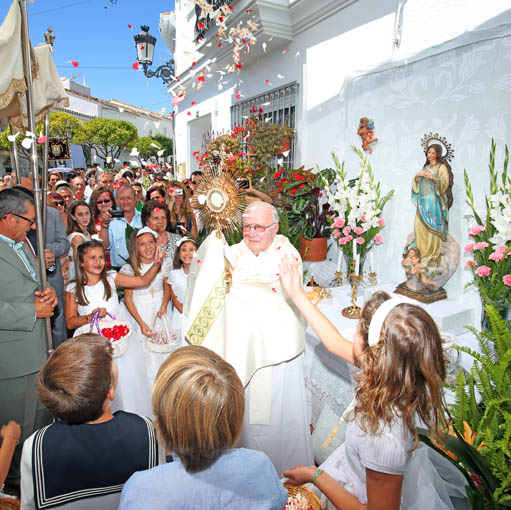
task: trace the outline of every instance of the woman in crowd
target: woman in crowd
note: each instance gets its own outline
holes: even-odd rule
[[[65,226],[67,229],[67,224],[68,216],[66,208],[66,203],[63,197],[57,193],[53,192],[48,194],[47,198],[49,206],[55,207],[60,213]]]
[[[74,279],[76,274],[74,261],[76,260],[76,254],[78,246],[87,241],[90,241],[95,232],[92,220],[92,215],[90,206],[84,201],[77,201],[72,204],[68,214],[67,236],[70,243],[69,255],[69,268],[68,272],[70,280]]]
[[[147,226],[158,234],[157,244],[158,248],[166,248],[166,253],[163,264],[163,271],[166,276],[172,269],[172,265],[177,246],[180,236],[176,234],[169,233],[168,229],[170,212],[165,203],[161,203],[153,200],[145,203],[141,213],[141,217],[143,226]]]
[[[149,470],[134,474],[125,485],[121,497],[120,510],[127,510],[144,508],[148,510],[182,509],[229,510],[251,509],[266,510],[281,510],[287,502],[287,492],[282,485],[268,457],[262,452],[234,448],[242,428],[245,402],[243,386],[233,367],[213,352],[201,346],[188,346],[179,349],[170,355],[160,368],[154,387],[152,400],[159,440],[174,456],[174,462]]]
[[[54,170],[50,172],[49,170],[47,184],[48,182],[48,191],[53,191],[54,186],[57,182],[62,180],[62,176],[58,171]]]
[[[296,262],[285,259],[280,268],[281,282],[289,296],[306,318],[328,350],[360,368],[360,372],[356,375],[355,400],[344,415],[348,424],[345,443],[335,450],[319,469],[314,466],[297,466],[283,473],[294,486],[312,482],[323,496],[327,509],[340,508],[391,510],[453,509],[448,496],[464,497],[465,478],[452,464],[426,446],[418,448],[418,438],[414,421],[416,416],[421,420],[431,437],[441,441],[443,424],[443,388],[446,372],[441,338],[435,323],[425,310],[405,298],[391,298],[386,292],[376,292],[364,306],[353,342],[346,340],[322,313],[309,300],[303,290]],[[445,482],[439,476],[434,464],[442,465],[442,472],[448,474],[449,482]]]
[[[153,337],[155,333],[152,328],[157,317],[164,318],[169,328],[171,324],[171,311],[168,307],[171,295],[170,285],[164,284],[164,273],[160,270],[149,285],[136,289],[125,289],[124,298],[124,303],[127,310],[129,319],[133,326],[132,336],[129,343],[136,342],[144,348],[144,355],[149,387],[153,385],[159,367],[166,358],[169,353],[158,353],[147,350],[144,345],[144,337]],[[158,234],[147,226],[137,230],[137,234],[132,236],[130,242],[130,262],[122,267],[120,271],[123,274],[140,276],[146,273],[152,265],[157,247]]]
[[[65,289],[65,312],[67,329],[75,329],[91,322],[93,315],[98,312],[101,319],[108,313],[116,318],[121,311],[115,286],[127,287],[133,289],[149,285],[160,269],[161,261],[158,253],[155,254],[155,261],[152,265],[143,275],[137,276],[107,271],[105,260],[105,252],[102,244],[98,241],[93,240],[79,245],[77,253],[77,270],[76,281],[70,282]],[[115,403],[115,408],[150,416],[150,390],[145,373],[145,368],[141,362],[143,358],[143,352],[137,342],[130,342],[127,352],[118,358],[119,378],[119,388]]]
[[[69,210],[74,199],[74,190],[71,185],[67,182],[62,180],[57,182],[54,187],[54,191],[62,197],[66,203],[66,210]]]
[[[156,201],[160,203],[165,203],[166,201],[166,194],[165,189],[159,186],[152,186],[147,190],[146,195],[146,201]]]
[[[171,181],[169,184],[169,191],[170,227],[170,231],[179,235],[197,237],[197,225],[194,217],[193,210],[191,206],[189,193],[186,187],[181,182],[175,181]]]
[[[101,216],[102,214],[116,209],[115,197],[111,188],[103,186],[98,186],[93,192],[90,198],[89,202],[92,212],[93,222],[95,227],[95,231],[98,235],[100,233],[102,220]]]

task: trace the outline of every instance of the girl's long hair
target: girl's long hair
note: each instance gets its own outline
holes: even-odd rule
[[[72,203],[72,204],[68,212],[67,235],[69,235],[74,232],[83,232],[78,224],[78,223],[72,216],[75,212],[76,208],[80,206],[84,206],[88,208],[90,212],[90,220],[87,226],[87,231],[91,237],[93,235],[96,233],[95,231],[92,212],[90,206],[84,201],[76,201]]]
[[[434,321],[424,309],[418,306],[406,303],[402,303],[393,308],[387,316],[383,324],[379,343],[371,347],[366,344],[360,359],[362,369],[356,377],[356,402],[355,413],[363,430],[375,434],[379,433],[384,425],[390,425],[396,417],[402,420],[404,426],[417,441],[414,420],[415,413],[427,427],[433,438],[442,442],[441,431],[445,424],[443,412],[443,386],[446,375],[445,361],[440,334]],[[370,320],[374,312],[383,301],[390,298],[385,292],[376,292],[364,308],[360,323],[360,330],[366,342]]]
[[[97,248],[101,248],[105,254],[104,246],[99,241],[93,240],[83,243],[77,247],[76,274],[76,288],[75,292],[78,303],[83,306],[89,305],[89,301],[85,298],[85,287],[88,283],[86,274],[82,271],[82,266],[87,249]],[[112,296],[112,289],[108,280],[107,276],[106,259],[103,270],[100,275],[100,280],[103,284],[104,290],[104,299],[108,301]]]
[[[180,252],[181,246],[187,242],[190,242],[194,244],[196,248],[197,251],[199,247],[199,243],[193,238],[189,238],[185,241],[176,249],[173,260],[173,269],[177,270],[183,267],[183,263],[180,258]]]

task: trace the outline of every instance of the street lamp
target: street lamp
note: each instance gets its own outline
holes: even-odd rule
[[[156,39],[153,35],[149,34],[149,26],[143,25],[140,33],[134,36],[137,53],[137,61],[143,67],[144,75],[148,78],[156,77],[161,78],[164,84],[169,84],[175,79],[174,72],[174,60],[172,59],[160,66],[154,71],[149,69],[152,64]]]

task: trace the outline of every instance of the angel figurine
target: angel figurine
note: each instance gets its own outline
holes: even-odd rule
[[[361,117],[359,127],[357,133],[361,138],[362,142],[362,149],[367,152],[372,153],[372,149],[370,145],[371,144],[378,141],[378,138],[374,138],[374,121],[367,117]]]

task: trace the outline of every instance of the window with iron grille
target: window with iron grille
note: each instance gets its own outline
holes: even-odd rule
[[[245,100],[231,106],[231,129],[243,125],[250,115],[251,111],[254,107],[256,111],[263,110],[262,116],[262,120],[281,125],[287,124],[290,127],[295,128],[295,108],[298,83],[294,82],[291,83]],[[288,170],[293,169],[296,137],[295,133],[295,139],[291,140],[289,153],[283,157],[283,161],[279,161],[280,166]],[[271,165],[277,167],[277,156]]]

